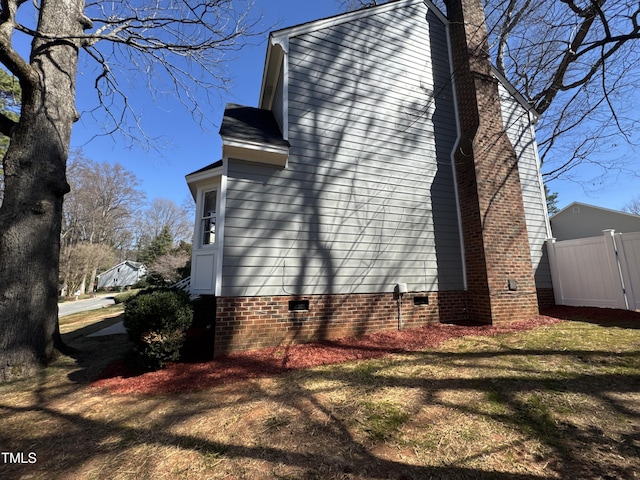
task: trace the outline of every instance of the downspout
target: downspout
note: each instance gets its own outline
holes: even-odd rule
[[[454,193],[455,197],[459,235],[459,241],[462,261],[463,287],[466,292],[468,285],[465,252],[459,195],[457,183],[457,176],[455,162],[455,153],[458,149],[462,134],[461,130],[457,97],[454,73],[452,48],[451,46],[449,22],[445,15],[429,0],[424,0],[424,4],[436,15],[445,26],[450,70],[450,74],[457,135],[455,143],[450,155],[453,178]]]

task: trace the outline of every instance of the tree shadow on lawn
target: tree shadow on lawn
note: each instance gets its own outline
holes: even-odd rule
[[[439,324],[404,331],[381,332],[357,338],[347,338],[306,344],[288,345],[221,356],[209,361],[197,361],[209,354],[206,350],[210,345],[203,342],[189,342],[183,350],[186,360],[169,364],[165,369],[153,372],[141,372],[134,369],[124,357],[131,346],[126,335],[115,335],[100,337],[87,337],[87,335],[116,322],[120,317],[109,318],[73,332],[69,343],[80,351],[75,357],[80,369],[68,375],[71,380],[83,384],[96,380],[95,386],[106,388],[115,393],[137,393],[160,394],[204,389],[245,379],[258,378],[316,366],[385,357],[393,354],[419,352],[436,347],[448,340],[469,335],[488,336],[519,331],[556,323],[561,319],[586,322],[610,327],[637,328],[640,324],[640,313],[617,310],[592,308],[555,307],[544,312],[546,315],[534,320],[494,326],[466,326]],[[549,353],[529,351],[530,355]]]
[[[143,373],[137,372],[124,360],[115,361],[101,372],[93,385],[99,388],[105,388],[114,393],[136,393],[159,394],[199,390],[244,379],[259,378],[317,366],[386,357],[393,354],[421,352],[429,348],[436,348],[445,341],[470,335],[489,336],[526,330],[545,325],[552,325],[560,321],[546,316],[530,320],[496,326],[462,326],[443,324],[434,324],[415,329],[374,333],[356,338],[346,338],[309,343],[284,345],[277,347],[235,353],[218,357],[210,361],[197,363],[188,361],[171,363],[161,370]]]
[[[626,399],[630,394],[637,402],[640,391],[640,374],[606,374],[589,364],[590,371],[576,369],[571,373],[519,366],[533,354],[539,359],[598,357],[602,352],[562,350],[537,351],[517,350],[498,353],[511,359],[500,364],[495,352],[423,352],[388,358],[354,374],[353,365],[297,372],[273,382],[250,380],[206,392],[166,396],[87,394],[75,405],[72,393],[55,399],[40,396],[30,404],[12,405],[0,396],[0,410],[8,427],[0,432],[0,443],[11,451],[36,451],[39,461],[33,465],[4,465],[6,478],[18,478],[21,474],[46,475],[69,478],[109,478],[115,468],[122,478],[150,475],[141,465],[151,470],[172,452],[179,451],[182,460],[199,464],[201,470],[190,478],[208,478],[224,467],[232,479],[235,474],[244,478],[451,479],[474,478],[540,480],[548,478],[631,478],[640,467],[640,427],[638,403],[630,407]],[[420,458],[410,452],[423,447],[421,434],[445,426],[446,420],[429,416],[435,409],[460,422],[472,417],[518,433],[515,441],[480,438],[474,453],[444,456],[439,464],[430,464],[429,455],[438,456],[440,447]],[[422,433],[393,431],[385,440],[372,440],[357,417],[367,402],[375,402],[378,394],[392,391],[405,392],[401,408],[409,414],[406,422]],[[546,397],[544,392],[586,399],[577,406],[585,410],[587,399],[600,412],[596,418],[584,411],[556,413],[553,395]],[[21,438],[11,433],[18,421],[48,427]],[[497,456],[502,457],[504,471],[473,463]],[[529,455],[527,442],[543,445],[539,458],[527,459],[511,455]],[[619,357],[621,365],[640,353],[630,351]],[[517,473],[509,473],[511,460],[522,467]],[[470,377],[469,367],[480,364],[482,369]],[[352,396],[344,401],[337,400],[346,388]],[[586,415],[588,422],[572,422],[572,418]],[[618,418],[617,423],[609,426],[603,418]],[[445,367],[447,375],[429,374]],[[538,467],[527,472],[527,462]],[[505,374],[505,363],[514,367]],[[487,410],[486,398],[495,408]],[[413,375],[399,373],[412,368]]]
[[[106,367],[124,356],[131,347],[127,334],[120,334],[100,336],[88,336],[123,321],[124,313],[116,313],[99,321],[61,335],[64,343],[72,349],[71,356],[75,361],[79,368],[68,375],[69,379],[76,383],[83,384],[89,383],[99,375]]]

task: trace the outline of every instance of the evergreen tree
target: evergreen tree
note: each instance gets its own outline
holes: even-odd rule
[[[559,210],[557,206],[557,202],[558,192],[551,192],[547,185],[544,185],[544,189],[546,198],[547,208],[549,216],[556,214]]]
[[[0,68],[0,112],[16,122],[19,116],[21,90],[17,79],[9,74],[4,70]],[[0,158],[3,158],[9,144],[9,137],[5,136],[0,133]],[[4,189],[4,170],[0,161],[0,205],[2,201]]]
[[[170,228],[166,225],[164,225],[160,232],[141,253],[139,260],[147,266],[151,264],[159,257],[168,253],[171,249],[173,245],[173,240]]]

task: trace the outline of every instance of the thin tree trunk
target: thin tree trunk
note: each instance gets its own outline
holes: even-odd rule
[[[88,289],[90,294],[94,294],[94,286],[96,283],[97,271],[97,267],[94,267],[91,272],[89,279],[89,284]]]
[[[60,234],[61,230],[63,197],[69,190],[66,178],[66,161],[68,156],[72,123],[78,118],[75,106],[75,81],[79,48],[76,41],[67,40],[79,36],[86,25],[83,14],[84,0],[49,0],[40,4],[39,34],[33,41],[28,78],[20,77],[23,93],[21,117],[4,160],[5,178],[5,195],[0,214],[0,380],[30,375],[50,362],[55,352],[54,338],[60,339],[57,331]]]
[[[86,294],[87,290],[87,281],[88,273],[85,272],[82,277],[78,290],[80,292],[80,296]]]

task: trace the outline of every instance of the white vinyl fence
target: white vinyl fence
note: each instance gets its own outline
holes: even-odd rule
[[[603,230],[603,236],[557,242],[554,238],[547,241],[556,305],[605,307],[632,310],[640,310],[640,232],[621,234],[611,230]]]

